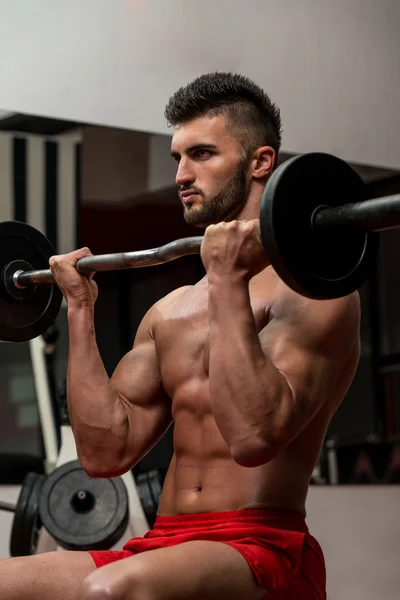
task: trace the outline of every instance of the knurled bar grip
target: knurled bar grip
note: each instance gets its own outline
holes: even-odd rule
[[[104,271],[119,270],[157,265],[168,262],[187,255],[199,254],[203,236],[194,236],[191,237],[179,239],[157,248],[139,251],[89,256],[78,260],[76,264],[76,269],[80,274],[87,275],[93,272]],[[18,271],[13,275],[13,280],[16,287],[24,288],[31,285],[44,284],[55,284],[55,279],[49,268],[48,270]]]

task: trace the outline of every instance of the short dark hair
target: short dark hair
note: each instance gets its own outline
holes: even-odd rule
[[[246,76],[232,73],[215,72],[198,77],[184,87],[179,88],[169,100],[165,110],[165,117],[170,126],[179,125],[201,116],[214,116],[222,114],[226,114],[230,129],[238,140],[247,156],[258,147],[269,144],[275,151],[278,158],[282,134],[280,110],[263,90]]]

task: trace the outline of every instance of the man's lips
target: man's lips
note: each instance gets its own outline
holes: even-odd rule
[[[196,192],[192,191],[185,191],[180,194],[181,201],[185,204],[191,202],[195,196],[200,195]]]

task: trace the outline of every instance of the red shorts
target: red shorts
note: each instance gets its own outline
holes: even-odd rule
[[[121,551],[89,551],[97,567],[147,551],[172,546],[194,540],[204,540],[221,542],[232,546],[244,557],[251,569],[259,585],[268,590],[265,600],[326,600],[326,574],[323,553],[317,541],[309,533],[303,516],[295,512],[263,509],[245,509],[239,511],[163,516],[158,516],[152,529],[142,537],[133,538],[127,542]]]

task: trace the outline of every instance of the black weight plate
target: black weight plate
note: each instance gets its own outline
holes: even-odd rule
[[[158,506],[160,497],[162,490],[162,482],[160,473],[158,469],[154,469],[149,472],[149,478],[150,490],[157,508]]]
[[[162,490],[163,480],[163,473],[158,469],[152,469],[152,470],[139,473],[136,477],[136,483],[143,509],[150,528],[153,526],[156,518],[159,501]]]
[[[147,473],[140,473],[136,478],[136,483],[138,490],[142,507],[145,513],[147,520],[150,522],[154,515],[154,511],[156,510],[155,504],[151,492]]]
[[[55,285],[37,285],[31,297],[19,300],[11,298],[1,284],[0,289],[0,342],[23,342],[35,338],[47,329],[52,324],[60,309],[62,298],[61,290]],[[24,223],[16,221],[0,222],[0,254],[1,258],[0,271],[1,275],[8,262],[19,260],[27,261],[31,265],[33,270],[48,269],[50,257],[55,254],[55,250],[45,236],[34,228]]]
[[[64,548],[70,550],[102,550],[111,548],[122,536],[128,523],[129,515],[128,495],[123,480],[119,477],[108,479],[100,479],[90,478],[84,471],[79,461],[72,461],[61,466],[48,476],[43,487],[39,508],[40,515],[43,525],[52,537]],[[82,502],[80,507],[77,495],[79,491],[84,491],[87,499],[92,498],[91,502]]]
[[[277,168],[268,181],[263,194],[260,210],[261,239],[273,267],[281,279],[292,289],[306,297],[317,299],[328,299],[344,296],[358,289],[366,280],[372,263],[376,257],[378,246],[378,236],[374,233],[366,233],[360,230],[344,228],[318,232],[313,230],[311,224],[313,211],[318,207],[324,205],[332,207],[364,200],[364,184],[358,174],[344,161],[331,155],[320,153],[311,153],[289,159]]]
[[[32,555],[35,554],[38,540],[38,535],[41,527],[41,523],[39,515],[39,501],[45,477],[36,473],[28,473],[24,478],[17,503],[11,532],[10,545],[10,554],[12,557]]]

